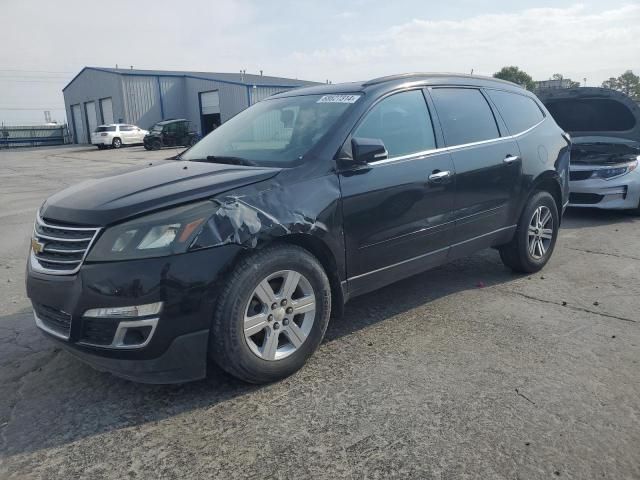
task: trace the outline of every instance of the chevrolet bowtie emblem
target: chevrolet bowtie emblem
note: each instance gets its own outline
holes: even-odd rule
[[[32,238],[31,242],[31,246],[34,253],[38,254],[42,252],[44,247],[44,244],[40,242],[33,238]]]

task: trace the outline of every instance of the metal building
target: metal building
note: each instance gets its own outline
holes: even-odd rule
[[[90,134],[99,124],[116,123],[129,123],[147,129],[159,121],[172,118],[187,118],[201,135],[206,135],[215,127],[249,106],[273,94],[314,83],[312,82],[248,74],[146,70],[85,67],[62,89],[68,121],[75,143],[90,143]]]

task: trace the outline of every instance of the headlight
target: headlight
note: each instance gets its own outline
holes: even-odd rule
[[[595,170],[591,176],[591,178],[611,179],[612,178],[621,176],[626,174],[634,170],[638,167],[638,160],[635,160],[627,165],[619,167],[610,168]]]
[[[89,254],[87,261],[113,261],[165,256],[186,252],[197,237],[203,225],[217,209],[218,205],[209,201],[205,201],[163,211],[136,219],[107,229],[99,238]]]

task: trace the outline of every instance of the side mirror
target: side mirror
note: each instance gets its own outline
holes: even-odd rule
[[[359,165],[366,164],[388,158],[388,152],[382,140],[369,138],[360,138],[356,137],[351,140],[353,159],[354,163]]]

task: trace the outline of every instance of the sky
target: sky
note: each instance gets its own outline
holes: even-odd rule
[[[640,0],[581,1],[515,0],[506,1],[356,0],[189,0],[181,2],[162,0],[145,1],[113,0],[98,2],[83,0],[0,0],[0,122],[11,124],[44,122],[43,110],[50,110],[54,120],[65,121],[62,88],[85,66],[124,67],[224,72],[247,72],[309,80],[338,82],[370,79],[382,75],[415,71],[456,72],[491,75],[505,65],[517,65],[538,80],[549,79],[555,72],[591,86],[598,86],[606,79],[630,69],[640,73]]]

